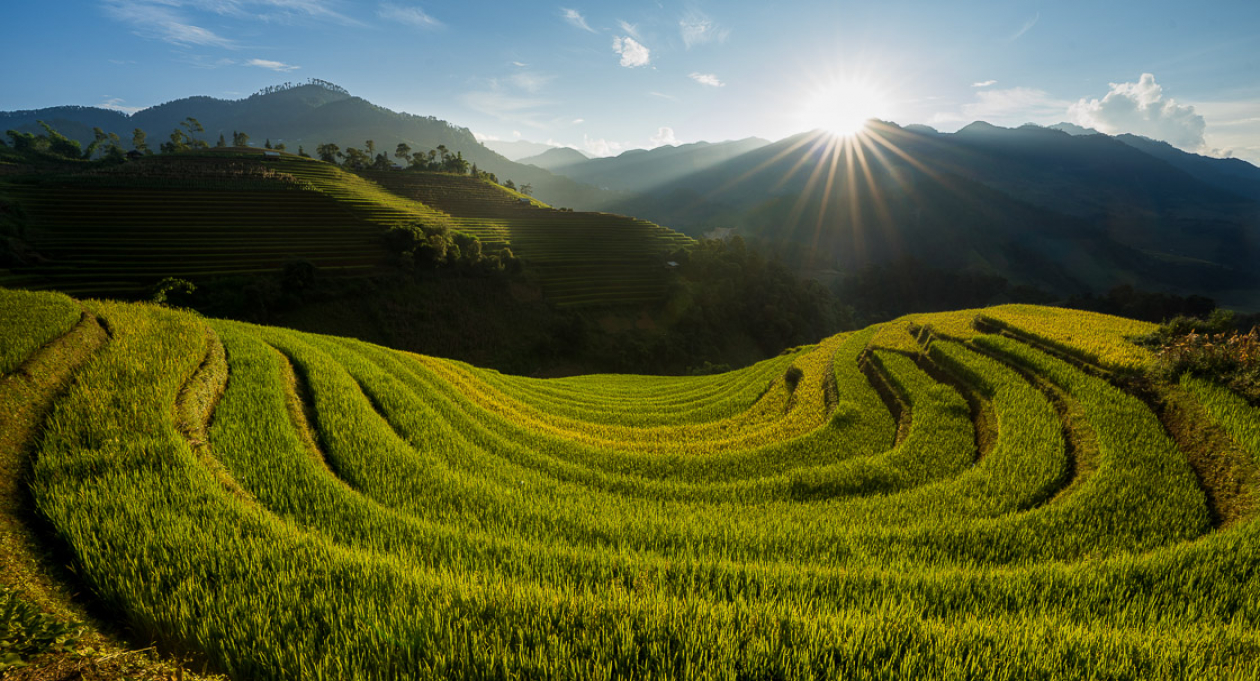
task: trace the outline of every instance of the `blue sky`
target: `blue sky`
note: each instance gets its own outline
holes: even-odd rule
[[[858,100],[856,111],[904,124],[925,123],[949,132],[977,118],[997,124],[1077,122],[1108,132],[1133,132],[1169,141],[1188,150],[1260,161],[1260,2],[1043,2],[1028,0],[993,2],[826,1],[529,3],[312,0],[87,0],[76,2],[21,2],[8,6],[0,57],[10,70],[0,97],[0,111],[70,104],[139,108],[194,94],[238,99],[270,84],[320,77],[386,108],[442,118],[488,138],[552,142],[604,155],[635,147],[759,136],[773,139],[827,124],[828,102]]]

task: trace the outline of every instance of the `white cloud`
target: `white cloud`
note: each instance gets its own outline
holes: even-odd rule
[[[103,103],[97,104],[101,108],[108,109],[122,112],[127,114],[131,114],[146,108],[144,107],[139,107],[123,106],[125,100],[115,97],[111,97],[105,94]]]
[[[650,61],[650,50],[629,36],[613,38],[613,50],[621,55],[620,66],[631,68],[648,65]]]
[[[513,60],[512,65],[522,68],[528,67],[528,65],[529,64],[518,61],[514,61]]]
[[[572,120],[572,124],[576,125],[584,123],[586,121],[582,118],[577,118]]]
[[[649,95],[660,98],[672,101],[678,101],[678,98],[674,96],[659,92],[653,91],[648,93]]]
[[[435,29],[444,27],[444,24],[425,12],[420,7],[399,5],[390,3],[383,3],[378,7],[377,14],[379,18],[423,29]]]
[[[637,25],[629,23],[619,19],[618,24],[622,31],[623,32],[629,35],[637,40],[641,40],[642,38],[637,29]]]
[[[983,88],[991,86],[997,83],[997,80],[989,80],[974,82],[972,85],[973,88]]]
[[[667,145],[677,145],[678,143],[673,129],[669,127],[659,127],[657,134],[650,137],[650,148],[654,148]]]
[[[723,43],[729,35],[729,30],[722,28],[716,24],[706,15],[698,11],[692,10],[679,23],[680,30],[684,43],[688,49],[695,45],[700,45],[712,42]]]
[[[628,147],[625,144],[604,139],[593,139],[584,134],[583,139],[582,149],[592,156],[601,157],[614,156]]]
[[[1193,106],[1178,104],[1174,99],[1164,99],[1161,85],[1157,84],[1152,74],[1143,73],[1137,83],[1111,83],[1109,92],[1101,99],[1082,99],[1069,107],[1069,114],[1075,123],[1110,134],[1132,133],[1164,141],[1186,150],[1199,150],[1204,148],[1206,123],[1204,118],[1196,112]]]
[[[574,9],[566,8],[561,8],[561,16],[569,23],[576,27],[592,33],[597,32],[591,28],[581,13]]]
[[[251,59],[244,65],[268,69],[279,72],[288,72],[299,69],[299,66],[291,65],[276,61],[260,59]]]
[[[688,76],[692,79],[701,84],[713,87],[723,87],[725,84],[714,74],[705,74],[694,72]]]

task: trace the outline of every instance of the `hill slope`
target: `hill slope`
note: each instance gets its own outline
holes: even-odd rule
[[[419,152],[442,146],[506,180],[532,185],[540,196],[557,205],[587,208],[610,200],[600,190],[548,172],[537,167],[515,163],[480,144],[469,130],[435,118],[391,111],[364,100],[329,82],[313,81],[307,84],[273,87],[242,100],[225,100],[202,96],[184,98],[147,108],[128,116],[118,112],[89,107],[59,107],[37,110],[0,112],[0,130],[40,133],[36,120],[44,120],[69,137],[85,145],[93,138],[93,125],[130,142],[134,128],[144,129],[153,148],[188,117],[196,118],[206,130],[198,136],[212,144],[222,135],[230,142],[235,131],[248,133],[254,146],[261,147],[266,140],[285,143],[292,153],[303,147],[312,155],[319,144],[332,143],[344,148],[364,148],[367,140],[373,140],[377,149],[391,156],[400,142]]]
[[[67,164],[54,171],[10,174],[0,184],[0,199],[9,205],[25,242],[36,252],[0,276],[0,282],[32,288],[54,288],[75,294],[138,296],[164,277],[182,277],[198,284],[226,277],[275,273],[294,260],[315,265],[324,276],[378,276],[398,271],[399,261],[383,239],[386,229],[418,224],[452,229],[478,237],[486,254],[510,247],[542,285],[544,294],[556,304],[572,306],[633,305],[661,301],[670,277],[664,266],[670,252],[693,243],[687,237],[651,223],[613,215],[553,210],[490,182],[439,173],[391,172],[356,175],[329,164],[286,154],[266,159],[261,152],[229,149],[190,154],[152,156],[120,165]]]
[[[554,380],[525,379],[345,339],[194,317],[158,308],[0,291],[0,338],[32,338],[6,355],[0,406],[10,405],[40,366],[43,341],[99,327],[111,330],[98,349],[85,349],[73,383],[7,460],[31,447],[30,495],[94,600],[131,626],[138,640],[196,654],[235,678],[552,675],[589,679],[614,670],[629,676],[882,678],[889,673],[917,678],[1087,677],[1241,679],[1253,676],[1260,608],[1251,596],[1260,541],[1254,509],[1240,503],[1257,490],[1257,409],[1210,385],[1162,386],[1208,435],[1184,439],[1138,399],[1093,374],[1118,375],[1143,362],[1143,352],[1123,339],[1150,326],[1089,313],[1016,306],[917,317],[832,338],[737,372],[698,378],[597,375]]]

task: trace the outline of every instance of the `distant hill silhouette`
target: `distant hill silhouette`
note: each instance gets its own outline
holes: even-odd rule
[[[481,144],[512,161],[525,162],[527,158],[539,155],[549,150],[557,148],[553,145],[522,140],[505,141],[501,140],[484,140]]]
[[[562,165],[544,165],[555,172],[599,187],[621,192],[647,192],[671,187],[680,181],[685,183],[688,176],[741,157],[745,154],[767,145],[768,141],[756,137],[741,140],[716,143],[703,142],[673,146],[664,146],[649,150],[638,149],[625,152],[615,157],[598,158]]]
[[[637,215],[697,235],[723,226],[794,249],[802,266],[847,270],[910,255],[950,267],[969,267],[1064,294],[1125,284],[1180,293],[1211,293],[1245,308],[1257,306],[1256,263],[1260,262],[1260,204],[1251,198],[1254,166],[1235,160],[1212,159],[1182,152],[1161,143],[1096,134],[1079,136],[1037,126],[1009,129],[976,122],[952,134],[880,123],[850,157],[825,134],[816,132],[786,138],[652,188],[639,189],[651,180],[646,174],[605,188],[636,191],[633,197],[605,208]],[[646,152],[604,160],[629,169]]]
[[[519,163],[532,165],[552,171],[556,171],[576,164],[580,164],[590,160],[588,156],[577,150],[567,147],[554,147],[536,155],[520,159]]]

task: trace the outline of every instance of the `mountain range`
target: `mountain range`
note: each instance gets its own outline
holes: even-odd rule
[[[1094,292],[1125,284],[1180,293],[1206,293],[1246,310],[1259,307],[1257,271],[1260,267],[1260,168],[1237,159],[1218,159],[1187,153],[1162,142],[1131,135],[1110,136],[1081,129],[1071,131],[1028,125],[1013,129],[975,122],[952,134],[925,127],[873,122],[864,134],[846,141],[815,130],[771,143],[755,140],[663,148],[546,167],[553,172],[599,184],[604,189],[631,195],[598,208],[641,216],[697,236],[721,228],[777,244],[805,269],[848,271],[908,256],[952,268],[967,268],[1063,294]]]
[[[389,154],[400,141],[419,151],[442,145],[502,179],[531,187],[535,196],[553,205],[634,215],[695,235],[737,233],[775,250],[792,265],[821,279],[905,258],[997,276],[1064,295],[1097,292],[1122,284],[1160,291],[1204,294],[1241,309],[1260,309],[1260,168],[1237,159],[1217,159],[1188,153],[1161,142],[1131,135],[1110,136],[1069,124],[1002,128],[978,121],[950,134],[924,126],[874,122],[856,138],[837,138],[815,130],[773,142],[756,138],[635,150],[611,158],[589,158],[573,149],[555,148],[514,161],[478,142],[469,130],[438,119],[390,111],[322,81],[279,87],[236,101],[193,96],[128,114],[98,108],[70,107],[0,113],[0,129],[36,132],[39,119],[86,144],[95,126],[129,139],[133,128],[145,128],[153,141],[191,115],[205,125],[207,141],[242,130],[257,144],[264,139],[312,152],[321,142],[360,147],[369,139]],[[516,156],[540,148],[526,144],[492,142]]]

